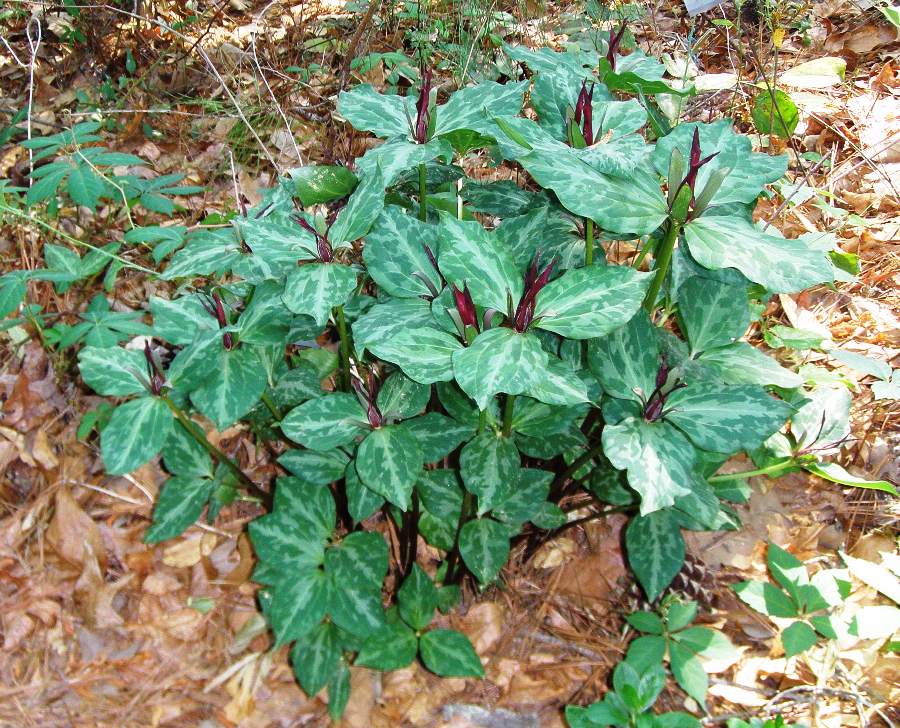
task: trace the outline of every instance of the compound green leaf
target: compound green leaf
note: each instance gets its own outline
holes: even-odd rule
[[[538,327],[571,339],[589,339],[602,336],[627,323],[639,309],[651,280],[651,274],[641,273],[628,266],[606,266],[596,265],[569,270],[540,291],[536,299],[535,316]]]
[[[625,539],[628,561],[650,601],[654,600],[671,582],[681,569],[684,561],[685,545],[677,520],[669,510],[661,510],[633,518],[627,527]]]
[[[768,616],[788,618],[797,616],[797,608],[787,595],[782,591],[768,582],[744,581],[733,586],[732,588],[742,601],[755,610]]]
[[[86,163],[76,165],[72,170],[68,178],[67,187],[70,196],[75,203],[95,210],[106,187],[104,180],[100,177]]]
[[[454,630],[438,629],[425,633],[420,639],[419,648],[422,659],[426,667],[433,672],[443,677],[483,677],[484,673],[481,663],[471,643],[465,635]]]
[[[478,435],[463,447],[460,457],[460,473],[466,489],[478,497],[478,516],[488,512],[504,500],[517,482],[520,466],[520,457],[517,449],[511,438],[498,436],[491,432],[485,432]]]
[[[417,441],[407,428],[400,425],[388,425],[372,431],[359,446],[356,459],[356,470],[365,485],[404,511],[409,507],[412,490],[423,466],[423,458],[421,449]]]
[[[114,410],[108,423],[101,433],[101,451],[107,473],[111,475],[130,473],[158,453],[165,443],[174,425],[173,414],[162,399],[154,397],[141,397],[118,406]]]
[[[681,688],[691,697],[705,708],[706,704],[706,695],[709,685],[708,676],[701,662],[693,652],[677,642],[670,642],[669,649],[670,667],[675,678]]]
[[[204,478],[189,476],[176,476],[168,479],[160,492],[153,514],[153,523],[144,536],[144,542],[153,544],[173,538],[179,535],[196,522],[208,500],[213,487],[213,481]]]
[[[298,267],[288,274],[283,300],[288,309],[295,313],[311,316],[318,326],[325,326],[333,308],[346,302],[357,285],[357,273],[349,266],[333,263],[310,263]]]
[[[459,550],[465,564],[482,585],[492,582],[509,559],[509,530],[502,524],[488,518],[481,518],[467,522],[461,530],[459,540]]]
[[[628,417],[618,424],[605,426],[602,436],[603,449],[611,463],[620,470],[627,470],[629,485],[641,495],[641,514],[645,515],[674,504],[676,497],[691,493],[685,485],[691,482],[695,453],[694,449],[685,436],[672,426],[664,422],[647,422],[638,417]]]
[[[364,431],[367,424],[366,414],[356,397],[347,393],[333,393],[306,402],[290,411],[281,421],[281,429],[288,438],[312,450],[325,451],[347,444]]]
[[[477,337],[472,345],[453,354],[454,374],[458,384],[477,404],[480,409],[486,409],[491,398],[497,393],[522,394],[531,391],[540,381],[548,361],[548,355],[535,335],[526,333],[520,334],[506,327],[488,330]]]
[[[781,634],[781,639],[785,653],[785,657],[789,658],[805,651],[817,643],[818,639],[816,633],[810,625],[801,621],[796,621],[785,629]]]

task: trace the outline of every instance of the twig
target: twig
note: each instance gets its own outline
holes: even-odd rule
[[[339,90],[343,91],[346,85],[348,75],[360,41],[376,10],[380,5],[380,0],[370,0],[368,8],[365,14],[361,20],[349,43],[345,58],[341,68]]]
[[[274,5],[281,0],[271,0],[255,18],[250,36],[250,42],[251,52],[254,64],[266,88],[274,103],[277,110],[283,121],[292,144],[298,161],[301,166],[304,164],[302,155],[294,137],[289,121],[271,87],[259,62],[256,47],[256,40],[259,24],[270,9]]]

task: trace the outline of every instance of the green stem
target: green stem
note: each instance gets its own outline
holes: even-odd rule
[[[507,393],[505,401],[503,417],[502,433],[504,437],[509,437],[511,434],[515,400],[517,396]]]
[[[713,476],[707,479],[710,483],[725,482],[743,479],[756,476],[769,475],[788,469],[797,465],[792,457],[786,461],[782,461],[760,468],[744,471]]]
[[[487,410],[481,410],[479,414],[479,419],[478,434],[481,434],[485,430],[487,423]]]
[[[250,479],[241,469],[234,460],[210,443],[200,428],[188,418],[186,414],[167,396],[163,395],[162,399],[185,430],[203,447],[216,463],[224,465],[234,473],[241,485],[257,497],[267,508],[271,509],[272,501],[271,494],[263,490]]]
[[[591,266],[593,262],[594,234],[594,224],[593,220],[589,218],[585,218],[586,239],[585,242],[585,266]]]
[[[652,239],[648,239],[647,243],[643,247],[633,263],[632,262],[632,267],[638,270],[649,252],[653,249]]]
[[[461,569],[458,569],[460,557],[459,550],[459,541],[461,532],[465,524],[468,520],[473,504],[473,497],[470,492],[465,491],[455,535],[454,542],[454,546],[448,558],[447,567],[444,583],[447,584],[457,583],[461,574]]]
[[[654,267],[655,276],[644,300],[644,308],[649,313],[653,313],[659,293],[671,262],[674,247],[682,226],[681,222],[670,219],[668,231],[656,250]]]
[[[420,163],[418,167],[419,197],[419,219],[426,222],[427,216],[426,193],[426,167],[424,163]]]
[[[350,344],[343,307],[339,305],[336,309],[336,317],[340,341],[340,372],[342,389],[347,392],[351,391],[350,358]]]
[[[594,221],[587,217],[584,220],[584,265],[594,265]]]
[[[576,459],[572,464],[555,479],[550,491],[553,494],[558,493],[560,489],[573,474],[595,457],[603,452],[602,441]]]
[[[279,423],[282,418],[280,411],[274,401],[268,393],[269,392],[264,392],[260,399],[273,416]]]

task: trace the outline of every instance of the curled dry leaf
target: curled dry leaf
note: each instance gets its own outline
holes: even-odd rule
[[[106,557],[102,539],[98,526],[81,507],[67,487],[60,487],[56,494],[54,514],[46,534],[47,540],[60,557],[72,564],[80,566],[85,565],[85,556],[89,553],[96,559],[101,569],[105,567]]]

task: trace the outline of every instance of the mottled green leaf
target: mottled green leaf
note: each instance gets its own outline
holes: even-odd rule
[[[326,568],[336,584],[363,583],[373,585],[380,589],[382,582],[388,571],[388,547],[382,535],[377,532],[358,531],[349,534],[341,540],[340,544],[329,549],[326,555]]]
[[[460,473],[466,489],[478,497],[478,516],[486,513],[505,499],[517,481],[520,465],[520,456],[512,440],[507,437],[498,436],[490,432],[484,432],[477,436],[463,447],[460,457]]]
[[[363,84],[348,91],[343,91],[339,94],[337,106],[338,114],[348,121],[355,129],[362,131],[371,131],[377,136],[384,138],[399,136],[407,137],[410,133],[410,119],[416,119],[415,96],[402,97],[394,95],[385,95],[378,92],[370,84]]]
[[[287,174],[294,184],[294,189],[303,206],[306,207],[339,199],[351,193],[357,184],[357,178],[349,169],[340,165],[309,165],[289,170]]]
[[[441,271],[449,283],[454,283],[461,291],[466,284],[476,304],[506,311],[508,293],[515,304],[521,296],[523,287],[522,279],[517,269],[511,252],[498,237],[488,232],[477,221],[460,221],[448,214],[441,214],[439,228],[439,247],[438,260]]]
[[[634,390],[638,390],[648,397],[655,387],[655,379],[659,365],[659,346],[655,329],[646,314],[638,313],[624,326],[603,337],[589,342],[588,347],[588,359],[591,370],[599,380],[605,392],[620,399],[640,401]]]
[[[326,451],[351,442],[353,438],[362,433],[367,424],[366,414],[355,396],[347,393],[333,393],[306,402],[290,411],[282,420],[280,424],[283,431],[288,438],[313,450]]]
[[[459,551],[466,566],[476,577],[480,584],[488,584],[494,580],[509,558],[509,530],[502,524],[488,518],[481,518],[467,522],[461,530],[459,540]]]
[[[649,600],[653,601],[666,588],[681,569],[684,561],[685,545],[677,520],[669,510],[660,510],[633,518],[627,527],[625,540],[629,565],[635,573]]]
[[[147,377],[147,363],[143,352],[139,350],[131,350],[115,346],[106,348],[86,347],[79,352],[79,370],[85,383],[99,394],[109,396],[126,396],[145,392],[144,385],[137,376]]]
[[[327,322],[333,308],[345,303],[357,285],[357,273],[351,267],[334,263],[312,263],[298,267],[288,275],[283,300],[288,309],[295,313],[311,316],[320,327]]]
[[[612,464],[620,470],[627,469],[629,485],[641,495],[641,514],[645,515],[672,505],[676,497],[690,493],[686,485],[691,482],[695,451],[689,441],[678,430],[664,422],[646,422],[642,418],[630,417],[615,425],[608,425],[603,429],[602,439],[604,451]]]
[[[387,626],[369,636],[363,644],[353,664],[378,670],[387,671],[400,669],[409,665],[415,659],[418,647],[418,641],[415,633],[406,624],[387,624]]]
[[[318,451],[310,450],[290,449],[278,458],[278,463],[283,467],[300,478],[314,485],[324,486],[342,478],[349,459],[347,455],[339,450]]]
[[[783,367],[773,358],[745,342],[739,342],[735,344],[707,350],[698,356],[696,360],[712,370],[726,384],[747,384],[772,385],[789,389],[801,386],[804,381],[800,375]]]
[[[161,450],[173,427],[174,421],[172,412],[161,399],[154,397],[143,397],[125,403],[115,408],[108,423],[101,433],[101,451],[106,471],[110,476],[129,473],[141,466]]]
[[[482,677],[484,673],[481,663],[471,643],[466,636],[454,630],[439,629],[428,632],[421,637],[419,648],[422,659],[426,667],[433,672],[443,677]]]
[[[423,466],[423,458],[420,446],[409,430],[399,425],[388,425],[372,431],[359,446],[356,459],[356,470],[365,485],[404,511],[409,507],[412,490]]]
[[[425,463],[433,463],[447,456],[473,435],[473,428],[436,412],[428,412],[421,416],[405,422],[403,426],[407,426],[420,445]]]
[[[440,381],[448,381],[453,380],[452,357],[455,352],[463,348],[457,337],[433,327],[417,327],[405,329],[382,343],[377,342],[369,344],[368,348],[376,356],[399,366],[408,377],[423,384],[429,384]]]
[[[438,290],[443,286],[439,274],[431,264],[425,251],[426,244],[437,256],[437,227],[424,223],[394,205],[385,208],[366,238],[363,256],[368,273],[384,292],[396,297],[411,298],[430,294],[430,290],[415,274],[423,275]]]
[[[834,274],[826,252],[809,247],[803,240],[784,238],[764,232],[743,217],[705,215],[688,223],[684,229],[685,237],[692,256],[702,265],[710,269],[735,268],[751,280],[763,285],[771,292],[795,292],[819,283],[832,281]]]
[[[574,339],[589,339],[602,336],[627,323],[639,309],[652,277],[626,266],[607,266],[595,265],[568,271],[541,290],[536,299],[535,317],[540,328]]]
[[[291,662],[295,676],[303,689],[310,697],[314,696],[325,686],[337,667],[340,656],[340,649],[335,627],[330,623],[322,622],[305,635],[298,638],[291,651]]]
[[[453,353],[453,367],[456,380],[465,393],[474,399],[481,410],[487,408],[489,400],[497,393],[520,394],[530,392],[541,379],[549,357],[542,347],[538,338],[532,334],[520,334],[509,328],[495,328],[480,334],[470,346]]]
[[[152,544],[173,538],[181,534],[199,518],[213,488],[213,482],[208,479],[192,476],[176,476],[168,479],[159,494],[153,514],[153,523],[144,536],[144,542]]]
[[[207,362],[208,372],[202,384],[191,392],[191,400],[200,412],[209,417],[219,430],[223,431],[251,409],[259,400],[267,385],[267,380],[265,371],[255,350],[246,346],[228,350],[223,347],[218,350],[216,360]]]
[[[295,572],[284,578],[272,589],[272,602],[268,612],[269,619],[276,637],[276,647],[307,635],[324,618],[329,592],[328,585],[324,573],[319,570],[306,570],[299,572]]]
[[[411,571],[404,581],[397,594],[399,612],[404,621],[415,630],[422,630],[428,627],[431,622],[438,603],[438,593],[431,578],[415,563]]]

